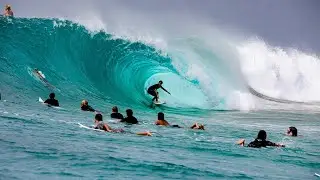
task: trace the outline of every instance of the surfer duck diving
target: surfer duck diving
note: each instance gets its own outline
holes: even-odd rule
[[[169,92],[164,88],[162,86],[163,82],[161,79],[158,83],[153,85],[149,87],[147,91],[148,93],[149,94],[154,97],[152,100],[155,104],[161,104],[165,102],[160,102],[159,99],[159,94],[157,90],[157,89],[161,88],[162,89],[166,92],[171,95],[170,92]]]

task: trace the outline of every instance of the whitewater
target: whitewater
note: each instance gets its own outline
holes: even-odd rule
[[[175,27],[165,32],[155,25],[153,29],[119,27],[106,23],[96,15],[89,18],[48,18],[38,17],[30,18],[22,17],[12,18],[0,17],[0,91],[1,95],[0,110],[0,179],[139,179],[143,178],[150,179],[316,179],[313,173],[320,173],[320,150],[318,113],[320,107],[319,58],[316,53],[305,52],[293,47],[284,47],[271,45],[261,37],[253,36],[246,38],[206,25],[185,29],[177,21]],[[140,137],[131,133],[119,134],[97,132],[79,127],[78,123],[89,125],[93,124],[94,113],[80,111],[80,101],[87,99],[90,105],[102,112],[104,119],[111,127],[124,129],[129,132],[150,131],[154,132],[153,137]],[[249,142],[254,139],[261,128],[267,131],[269,140],[285,144],[286,148],[270,148],[254,149],[238,146],[234,143],[243,137]],[[110,118],[111,108],[116,105],[125,116],[125,109],[131,108],[141,124],[132,126],[119,123]],[[161,99],[167,101],[164,105],[150,107],[152,97],[146,93],[146,89],[160,80],[164,81],[163,85],[172,95],[159,91]],[[63,110],[55,109],[43,105],[38,102],[38,97],[47,98],[50,92],[55,93]],[[186,128],[181,129],[158,127],[154,125],[158,112],[164,112],[167,120],[173,124],[178,124]],[[35,68],[41,70],[54,88],[49,88],[31,72]],[[284,135],[289,126],[297,126],[300,137],[291,137]],[[188,129],[194,122],[205,123],[205,132]]]

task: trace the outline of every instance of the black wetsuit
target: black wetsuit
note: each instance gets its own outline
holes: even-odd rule
[[[256,139],[248,144],[248,147],[259,148],[269,146],[277,146],[277,144],[269,141],[258,139]]]
[[[147,91],[149,94],[155,97],[157,96],[156,91],[154,90],[161,88],[161,85],[157,84],[153,84],[155,85],[150,86]]]
[[[59,106],[59,104],[58,100],[54,99],[48,99],[43,103],[46,103],[53,106]]]
[[[124,119],[124,118],[122,114],[117,112],[118,113],[113,112],[115,113],[111,113],[110,117],[111,115],[111,118],[120,119]]]
[[[131,117],[127,117],[120,121],[123,122],[124,122],[132,124],[138,124],[138,123],[137,119],[133,116],[129,116]]]
[[[89,106],[81,106],[81,110],[85,111],[89,111],[94,112],[95,111],[92,107],[88,105]]]

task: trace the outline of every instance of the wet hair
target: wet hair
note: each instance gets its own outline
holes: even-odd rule
[[[95,116],[95,120],[99,121],[103,121],[103,116],[100,114],[96,114]]]
[[[164,120],[164,113],[160,112],[158,114],[158,120]]]
[[[127,116],[132,116],[133,115],[133,111],[130,109],[128,109],[126,110]]]
[[[115,105],[112,109],[112,111],[117,113],[118,111],[118,107],[116,106]]]
[[[11,10],[11,6],[10,5],[6,5],[5,8],[5,10]]]
[[[56,98],[55,97],[55,93],[50,93],[49,97],[52,99]]]
[[[161,80],[158,82],[161,84],[163,84],[163,81]]]
[[[260,130],[258,134],[256,139],[265,140],[266,140],[267,136],[267,135],[266,131],[262,130]]]
[[[199,129],[204,130],[205,130],[204,127],[204,125],[202,123],[200,126],[199,124]]]
[[[291,131],[292,136],[297,136],[298,132],[296,127],[291,127],[293,126],[289,127],[289,134]]]
[[[81,106],[85,106],[88,105],[88,101],[86,100],[82,100],[81,105]]]

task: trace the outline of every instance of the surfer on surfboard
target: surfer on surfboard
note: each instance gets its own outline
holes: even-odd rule
[[[48,82],[45,78],[46,78],[44,74],[39,70],[38,70],[36,67],[33,71],[34,74],[42,81],[49,87],[53,89],[56,88]]]
[[[55,93],[50,93],[49,97],[50,98],[43,102],[45,103],[52,106],[59,106],[59,104],[58,100],[55,99]]]
[[[164,88],[162,86],[163,82],[161,79],[158,83],[153,85],[149,87],[147,91],[148,93],[149,94],[155,97],[151,100],[154,102],[158,102],[159,96],[158,91],[157,93],[157,89],[161,88],[162,89],[166,92],[171,95],[170,92],[169,92]],[[154,101],[155,100],[157,101]]]

